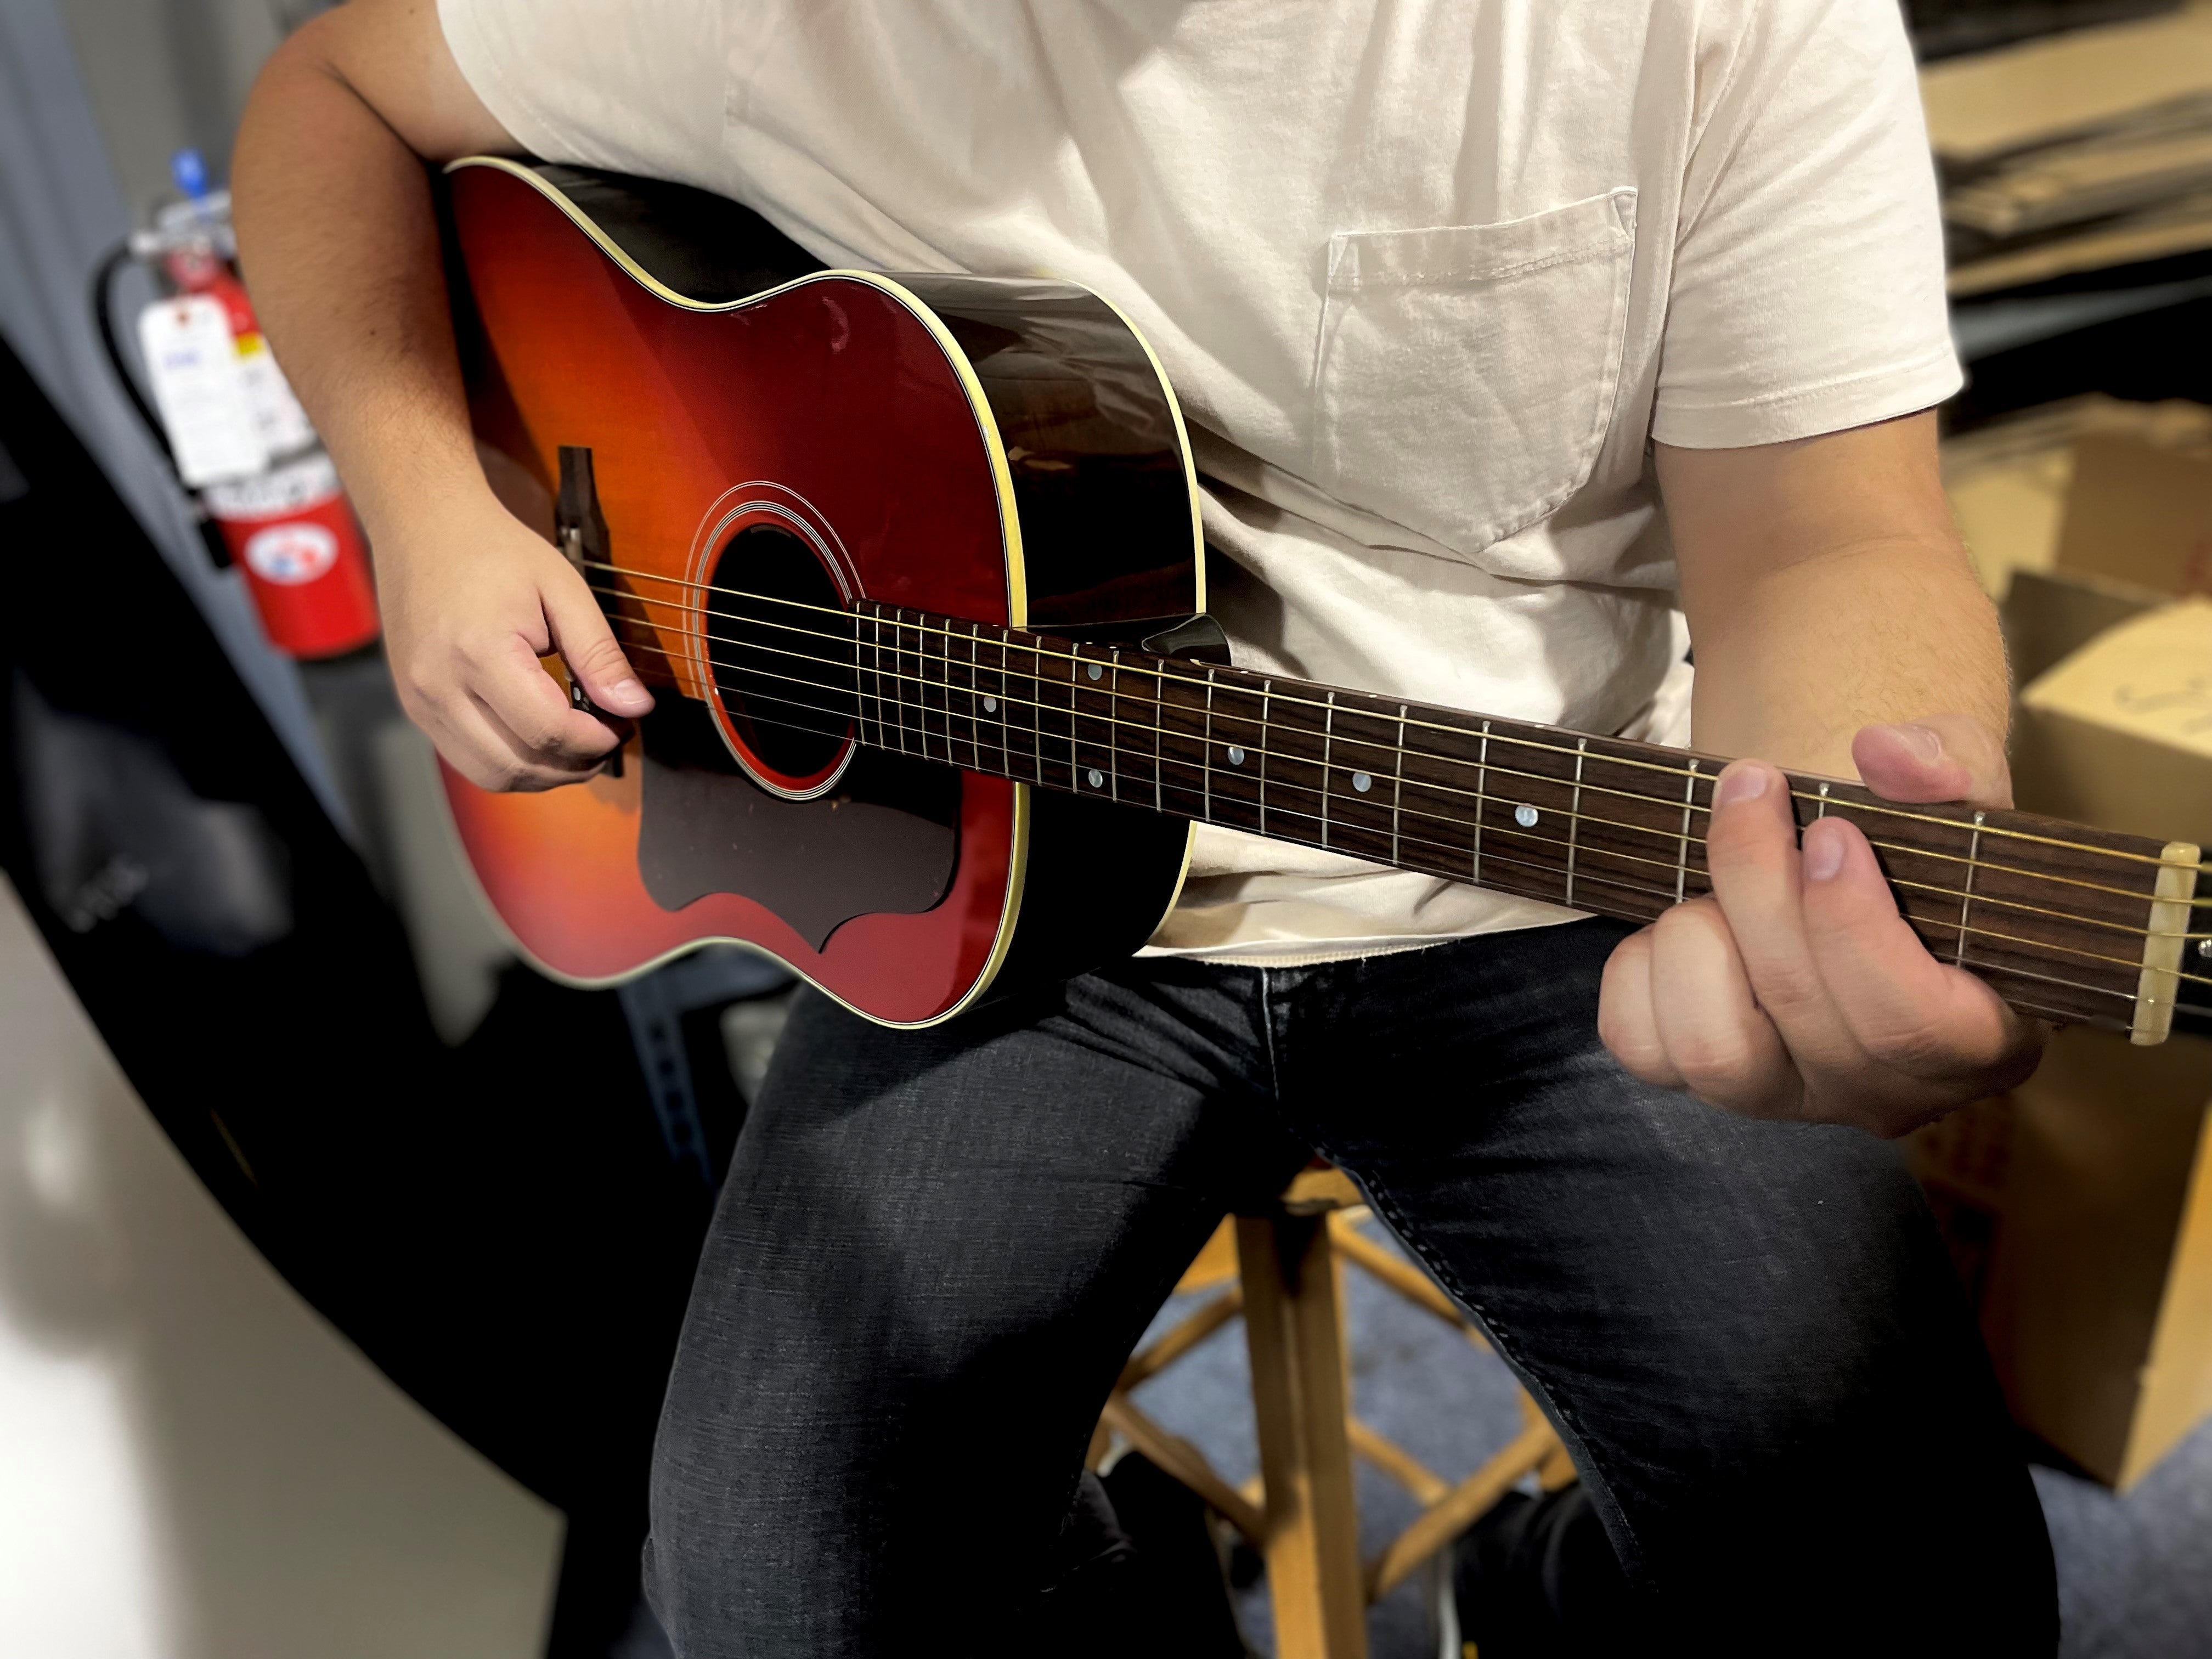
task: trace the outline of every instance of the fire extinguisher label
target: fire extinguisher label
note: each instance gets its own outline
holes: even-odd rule
[[[305,520],[274,525],[258,531],[246,540],[244,559],[254,574],[270,582],[289,586],[313,582],[332,568],[337,560],[340,547],[337,537],[323,526]]]
[[[138,329],[143,357],[179,475],[188,486],[196,487],[260,471],[269,455],[244,379],[224,309],[219,301],[205,295],[156,301],[140,313]]]
[[[258,332],[246,332],[236,337],[235,348],[241,377],[259,434],[270,457],[294,454],[315,442],[318,436],[263,337]]]
[[[216,518],[230,520],[294,515],[337,497],[340,487],[336,470],[326,453],[318,453],[255,477],[210,487],[204,498],[209,509]]]

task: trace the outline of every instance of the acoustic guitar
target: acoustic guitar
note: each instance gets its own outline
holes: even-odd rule
[[[578,169],[472,157],[447,170],[449,275],[477,431],[495,487],[558,544],[590,585],[659,702],[598,777],[544,794],[489,794],[447,773],[453,815],[489,902],[526,955],[556,978],[604,984],[714,940],[760,948],[872,1020],[921,1026],[1133,951],[1176,902],[1194,823],[1205,822],[1639,923],[1708,890],[1704,849],[1717,758],[1236,668],[1207,613],[1194,471],[1174,393],[1146,341],[1108,300],[1070,283],[826,270],[747,209],[696,190]],[[1908,921],[1936,956],[1978,973],[2024,1012],[2165,1038],[2179,1002],[2212,986],[2196,900],[2200,850],[2009,811],[1886,803],[1854,782],[1792,775],[1799,820],[1840,815],[1868,834]]]

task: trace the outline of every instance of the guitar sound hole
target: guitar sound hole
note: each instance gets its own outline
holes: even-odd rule
[[[835,583],[811,546],[796,536],[773,526],[757,524],[744,527],[726,544],[714,566],[702,618],[723,705],[743,744],[765,770],[797,784],[826,775],[844,750],[857,704],[851,625]]]

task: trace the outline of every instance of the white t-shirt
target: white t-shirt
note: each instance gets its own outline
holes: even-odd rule
[[[1590,732],[1687,741],[1686,643],[1649,446],[1744,447],[1833,431],[1931,406],[1960,383],[1947,328],[1936,193],[1911,61],[1895,0],[439,0],[446,39],[471,86],[518,141],[542,157],[681,180],[744,201],[831,265],[1054,276],[1107,294],[1147,333],[1181,395],[1205,484],[1211,599],[1242,665]],[[1235,960],[1285,962],[1355,955],[1567,918],[1558,908],[1202,827],[1183,901],[1154,945]]]

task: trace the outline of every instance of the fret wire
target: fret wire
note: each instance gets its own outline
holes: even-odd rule
[[[1968,926],[1961,930],[1975,936],[2021,945],[2032,950],[2056,951],[2087,961],[2110,964],[2132,971],[2140,968],[2139,960],[2113,957],[2072,946],[2026,939],[1985,927]],[[1661,897],[1666,896],[1662,890],[1643,888],[1635,884],[1585,873],[1582,878]],[[1526,835],[1522,832],[1499,830],[1494,833],[1547,847],[1560,847],[1566,844],[1554,838]],[[790,699],[771,698],[772,702],[787,702],[794,708],[825,714],[840,720],[854,718],[835,710],[815,708]],[[1526,860],[1515,860],[1505,854],[1493,852],[1487,855],[1492,861],[1526,869],[1546,870],[1547,866],[1529,864]],[[2067,916],[2064,913],[2044,913],[2057,915],[2064,920],[2096,923],[2140,936],[2150,930],[2124,927],[2118,924],[2099,922],[2095,918]],[[1955,894],[1956,890],[1940,888],[1892,878],[1892,885],[1908,886],[1946,896]],[[1961,924],[1906,916],[1907,922],[1959,931]],[[1449,850],[1449,844],[1414,836],[1403,836],[1402,840],[1412,842],[1414,845]],[[2176,976],[2184,982],[2212,984],[2212,977],[2183,971]],[[1657,865],[1663,862],[1628,854],[1610,854],[1607,855],[1636,862]],[[2075,988],[2102,994],[2100,988],[2090,987],[2079,982],[2053,980],[2053,983],[2065,984]],[[1279,808],[1279,815],[1286,812],[1295,817],[1315,817],[1313,814],[1299,812],[1296,808]],[[2008,967],[1991,968],[1990,971],[2005,974],[2024,974],[2028,971]],[[908,728],[902,711],[897,726],[902,734],[902,742]],[[921,707],[898,699],[894,703],[902,710]],[[2003,900],[1985,896],[1978,896],[1983,902],[2006,903]],[[1300,840],[1298,836],[1284,834],[1279,830],[1275,839]],[[1641,826],[1619,825],[1648,834],[1663,833],[1642,830]],[[786,725],[789,722],[764,720],[761,723]],[[805,682],[799,682],[817,690],[824,689]],[[797,729],[819,732],[817,727],[798,727]],[[1502,798],[1486,797],[1492,802],[1498,802]],[[1437,819],[1438,822],[1455,823],[1459,820]],[[668,654],[665,647],[650,647]],[[1592,820],[1613,824],[1614,820]],[[2159,937],[2171,937],[2175,935],[2161,933]],[[1304,844],[1315,845],[1314,842],[1306,839]],[[825,736],[836,736],[832,732],[819,732]],[[2185,938],[2195,938],[2195,934],[2181,934]],[[1176,764],[1188,765],[1188,762],[1175,762]],[[1417,812],[1417,816],[1434,817]],[[748,719],[761,718],[749,714]],[[1987,866],[1992,869],[2004,866]]]
[[[1021,700],[1030,702],[1031,723],[1036,758],[1036,780],[1041,787],[1045,782],[1045,763],[1042,752],[1044,735],[1042,726],[1042,717],[1044,708],[1042,689],[1040,684],[1038,696],[1033,700]]]
[[[1819,803],[1816,812],[1816,820],[1825,818],[1829,803],[1830,786],[1825,780],[1820,785],[1817,792]]]
[[[1407,706],[1402,704],[1399,706],[1398,741],[1394,751],[1394,769],[1391,824],[1392,863],[1396,864],[1399,854],[1403,765],[1405,754],[1404,736]],[[1478,806],[1477,835],[1480,831],[1479,810]]]
[[[918,740],[921,759],[930,760],[927,696],[928,688],[923,641],[920,639],[918,625],[907,621],[908,608],[901,607],[900,636],[903,642],[910,631],[915,636],[910,653],[914,661],[913,679],[916,688]],[[898,659],[902,664],[908,653],[902,649]]]
[[[1575,866],[1581,817],[1580,809],[1583,777],[1583,759],[1587,746],[1587,739],[1578,740],[1572,794],[1571,798],[1569,834],[1567,846],[1567,866],[1565,901],[1571,908],[1576,873]]]
[[[1109,771],[1110,799],[1118,803],[1119,756],[1115,729],[1119,725],[1119,647],[1109,648],[1109,688],[1108,696],[1109,708]]]
[[[1155,811],[1164,811],[1164,717],[1166,706],[1163,687],[1152,699],[1154,753]]]
[[[956,764],[952,757],[949,674],[949,659],[945,655],[951,639],[950,630],[939,633],[936,642],[939,653],[941,677],[937,687],[944,702],[945,725],[944,734],[945,749],[944,763],[949,766]],[[925,710],[924,727],[927,732],[927,694],[929,688],[927,678],[929,664],[927,656],[928,642],[926,639],[919,641],[917,648],[918,667],[925,678],[923,697]]]
[[[717,586],[711,583],[615,565],[605,562],[586,560],[586,567],[678,586],[704,588],[711,592],[759,600],[807,611],[844,617],[853,614],[842,607],[816,605],[775,596]],[[1990,835],[2033,842],[2108,859],[2166,867],[2167,861],[2156,855],[2097,847],[2088,843],[2069,841],[2001,825],[1987,826]],[[680,601],[652,599],[641,595],[623,594],[617,590],[594,588],[595,592],[617,598],[631,598],[644,605],[659,605],[666,608],[692,610],[731,619],[784,628],[823,639],[838,637],[787,624],[773,623],[738,613],[714,611],[710,608],[685,605]],[[1849,803],[1857,810],[1951,827],[1960,827],[1959,821],[1912,811],[1898,805],[1877,799]],[[1628,757],[1606,757],[1613,764],[1680,775],[1683,770],[1680,766]],[[1560,754],[1572,753],[1564,744],[1546,743],[1537,739],[1500,733],[1499,741]],[[1170,673],[1165,669],[1143,667],[1135,671],[1167,681],[1191,684],[1185,677]],[[1412,720],[1409,724],[1464,736],[1464,728],[1439,722]],[[1068,655],[1039,646],[1019,646],[1038,657]],[[1790,792],[1793,799],[1811,799],[1815,798],[1794,788]],[[2212,870],[2212,861],[2200,860],[2195,867],[2201,871]],[[1284,699],[1318,706],[1310,699],[1286,696]],[[661,627],[647,619],[631,619],[647,626]],[[2115,889],[2105,889],[2133,898],[2136,895]],[[2040,878],[2064,882],[2070,878],[2052,876]],[[2092,886],[2098,884],[2075,881],[2072,884]],[[1990,869],[2008,867],[1990,864]],[[1711,811],[1711,807],[1700,806],[1696,810]]]
[[[1491,722],[1486,719],[1481,722],[1477,773],[1476,800],[1470,880],[1480,883],[1483,851],[1482,844],[1483,829],[1482,806],[1486,797],[1487,761]]]
[[[1328,695],[1324,724],[1324,753],[1322,763],[1321,789],[1322,820],[1322,847],[1326,850],[1329,846],[1328,806],[1330,787],[1329,771],[1333,750],[1333,728],[1335,692],[1332,690]]]
[[[2149,930],[2130,925],[2027,903],[2023,902],[1978,895],[1984,903],[1995,903],[2027,913],[2048,915],[2061,920],[2103,927],[2139,937],[2150,935]],[[1481,804],[1502,802],[1502,797],[1463,790],[1449,785],[1420,783],[1419,787],[1430,788],[1473,799],[1477,804],[1474,827],[1479,844],[1481,830],[1480,813]],[[1892,843],[1875,842],[1874,846],[1888,850],[1954,863],[1966,862],[1958,855],[1921,848],[1901,847]],[[1633,834],[1662,836],[1664,832],[1632,823],[1589,814],[1581,814],[1589,822]],[[2046,877],[2043,873],[1985,860],[1976,860],[1979,867],[2002,872],[2032,880],[2056,880],[2063,878]],[[1478,775],[1486,779],[1487,770],[1496,770],[1509,777],[1523,778],[1557,786],[1561,781],[1521,772],[1514,769],[1484,765]],[[1942,894],[1956,894],[1960,890],[1929,884],[1915,882],[1901,878],[1891,878],[1893,884],[1911,887],[1919,890]],[[741,671],[759,677],[783,679],[791,683],[817,687],[817,683],[792,676],[776,674],[773,672],[746,667]],[[1626,792],[1607,790],[1602,786],[1584,783],[1584,788],[1596,793],[1613,794],[1624,799],[1648,799]],[[1424,812],[1417,809],[1411,809],[1416,816],[1443,823],[1459,823],[1463,821],[1438,814]],[[900,748],[906,749],[905,736],[909,728],[902,718],[896,728],[900,735]],[[2098,887],[2095,890],[2109,891],[2131,900],[2142,900],[2144,896],[2123,893],[2119,890]],[[2176,936],[2188,940],[2203,936],[2185,931],[2173,936],[2160,931],[2156,937]],[[1694,791],[1696,777],[1692,775],[1686,779],[1686,792]],[[1210,743],[1206,781],[1209,786],[1207,813],[1210,819]],[[1476,850],[1476,874],[1471,875],[1470,879],[1479,879],[1480,847]],[[1036,769],[1038,781],[1042,781],[1041,748]],[[666,647],[642,646],[639,648],[654,650],[668,655]],[[1689,836],[1689,844],[1703,844],[1702,838]],[[1042,703],[1032,703],[1030,707],[1041,715]],[[880,709],[882,693],[878,691],[873,694]],[[894,696],[893,701],[902,708],[909,706]],[[1634,854],[1619,854],[1613,856],[1634,859]],[[738,666],[718,662],[717,666]],[[893,674],[893,679],[909,677]],[[878,726],[889,724],[881,720],[879,712]],[[1483,751],[1486,755],[1486,734]],[[1398,760],[1402,769],[1401,754]]]
[[[1261,696],[1262,709],[1261,719],[1261,744],[1257,750],[1258,768],[1258,834],[1266,836],[1267,805],[1265,794],[1269,751],[1266,744],[1272,723],[1270,712],[1273,681],[1263,681]]]
[[[1079,655],[1071,660],[1068,684],[1068,710],[1070,716],[1068,743],[1071,788],[1079,793],[1081,781],[1077,742],[1078,720],[1077,708],[1077,668],[1081,661]]]
[[[871,679],[874,690],[879,737],[886,735],[887,730],[884,722],[882,661],[882,608],[879,603],[872,606],[871,619]]]
[[[980,658],[981,623],[971,623],[970,688],[969,691],[971,747],[975,757],[975,770],[981,772],[981,719],[979,714],[982,696]]]
[[[904,607],[894,607],[890,619],[891,625],[892,674],[898,679],[904,680],[902,657],[902,617]],[[902,708],[900,728],[901,752],[907,752],[905,721],[903,711],[904,701],[902,695],[899,699]]]
[[[1690,833],[1691,797],[1693,793],[1697,779],[1698,762],[1693,758],[1690,763],[1689,777],[1686,784],[1685,802],[1682,812],[1677,865],[1676,900],[1678,903],[1684,902],[1687,872],[1686,862],[1691,839]]]
[[[951,635],[948,630],[939,635],[937,642],[941,678],[940,694],[944,700],[945,764],[954,766],[953,750],[950,649]]]
[[[1973,885],[1978,867],[1977,856],[1984,811],[1976,811],[1973,821],[1974,828],[1968,854],[1968,866],[1961,895],[1959,923],[1960,939],[1954,958],[1959,966],[1965,964],[1968,929],[1968,916],[1973,896]]]
[[[914,665],[912,678],[915,688],[921,759],[933,759],[929,752],[927,693],[930,688],[926,669],[925,644],[915,629],[910,652],[902,651],[901,662],[910,653]],[[902,607],[901,641],[907,640],[910,625],[905,621],[906,611]]]
[[[950,648],[952,636],[949,629],[938,636],[939,664],[941,676],[939,688],[944,702],[945,733],[945,763],[949,766],[957,765],[953,757],[953,719],[951,707],[951,694]]]
[[[1212,820],[1211,794],[1212,744],[1212,713],[1215,684],[1215,671],[1210,666],[1206,672],[1205,714],[1205,742],[1201,751],[1206,769],[1204,775],[1204,811],[1208,823]]]

